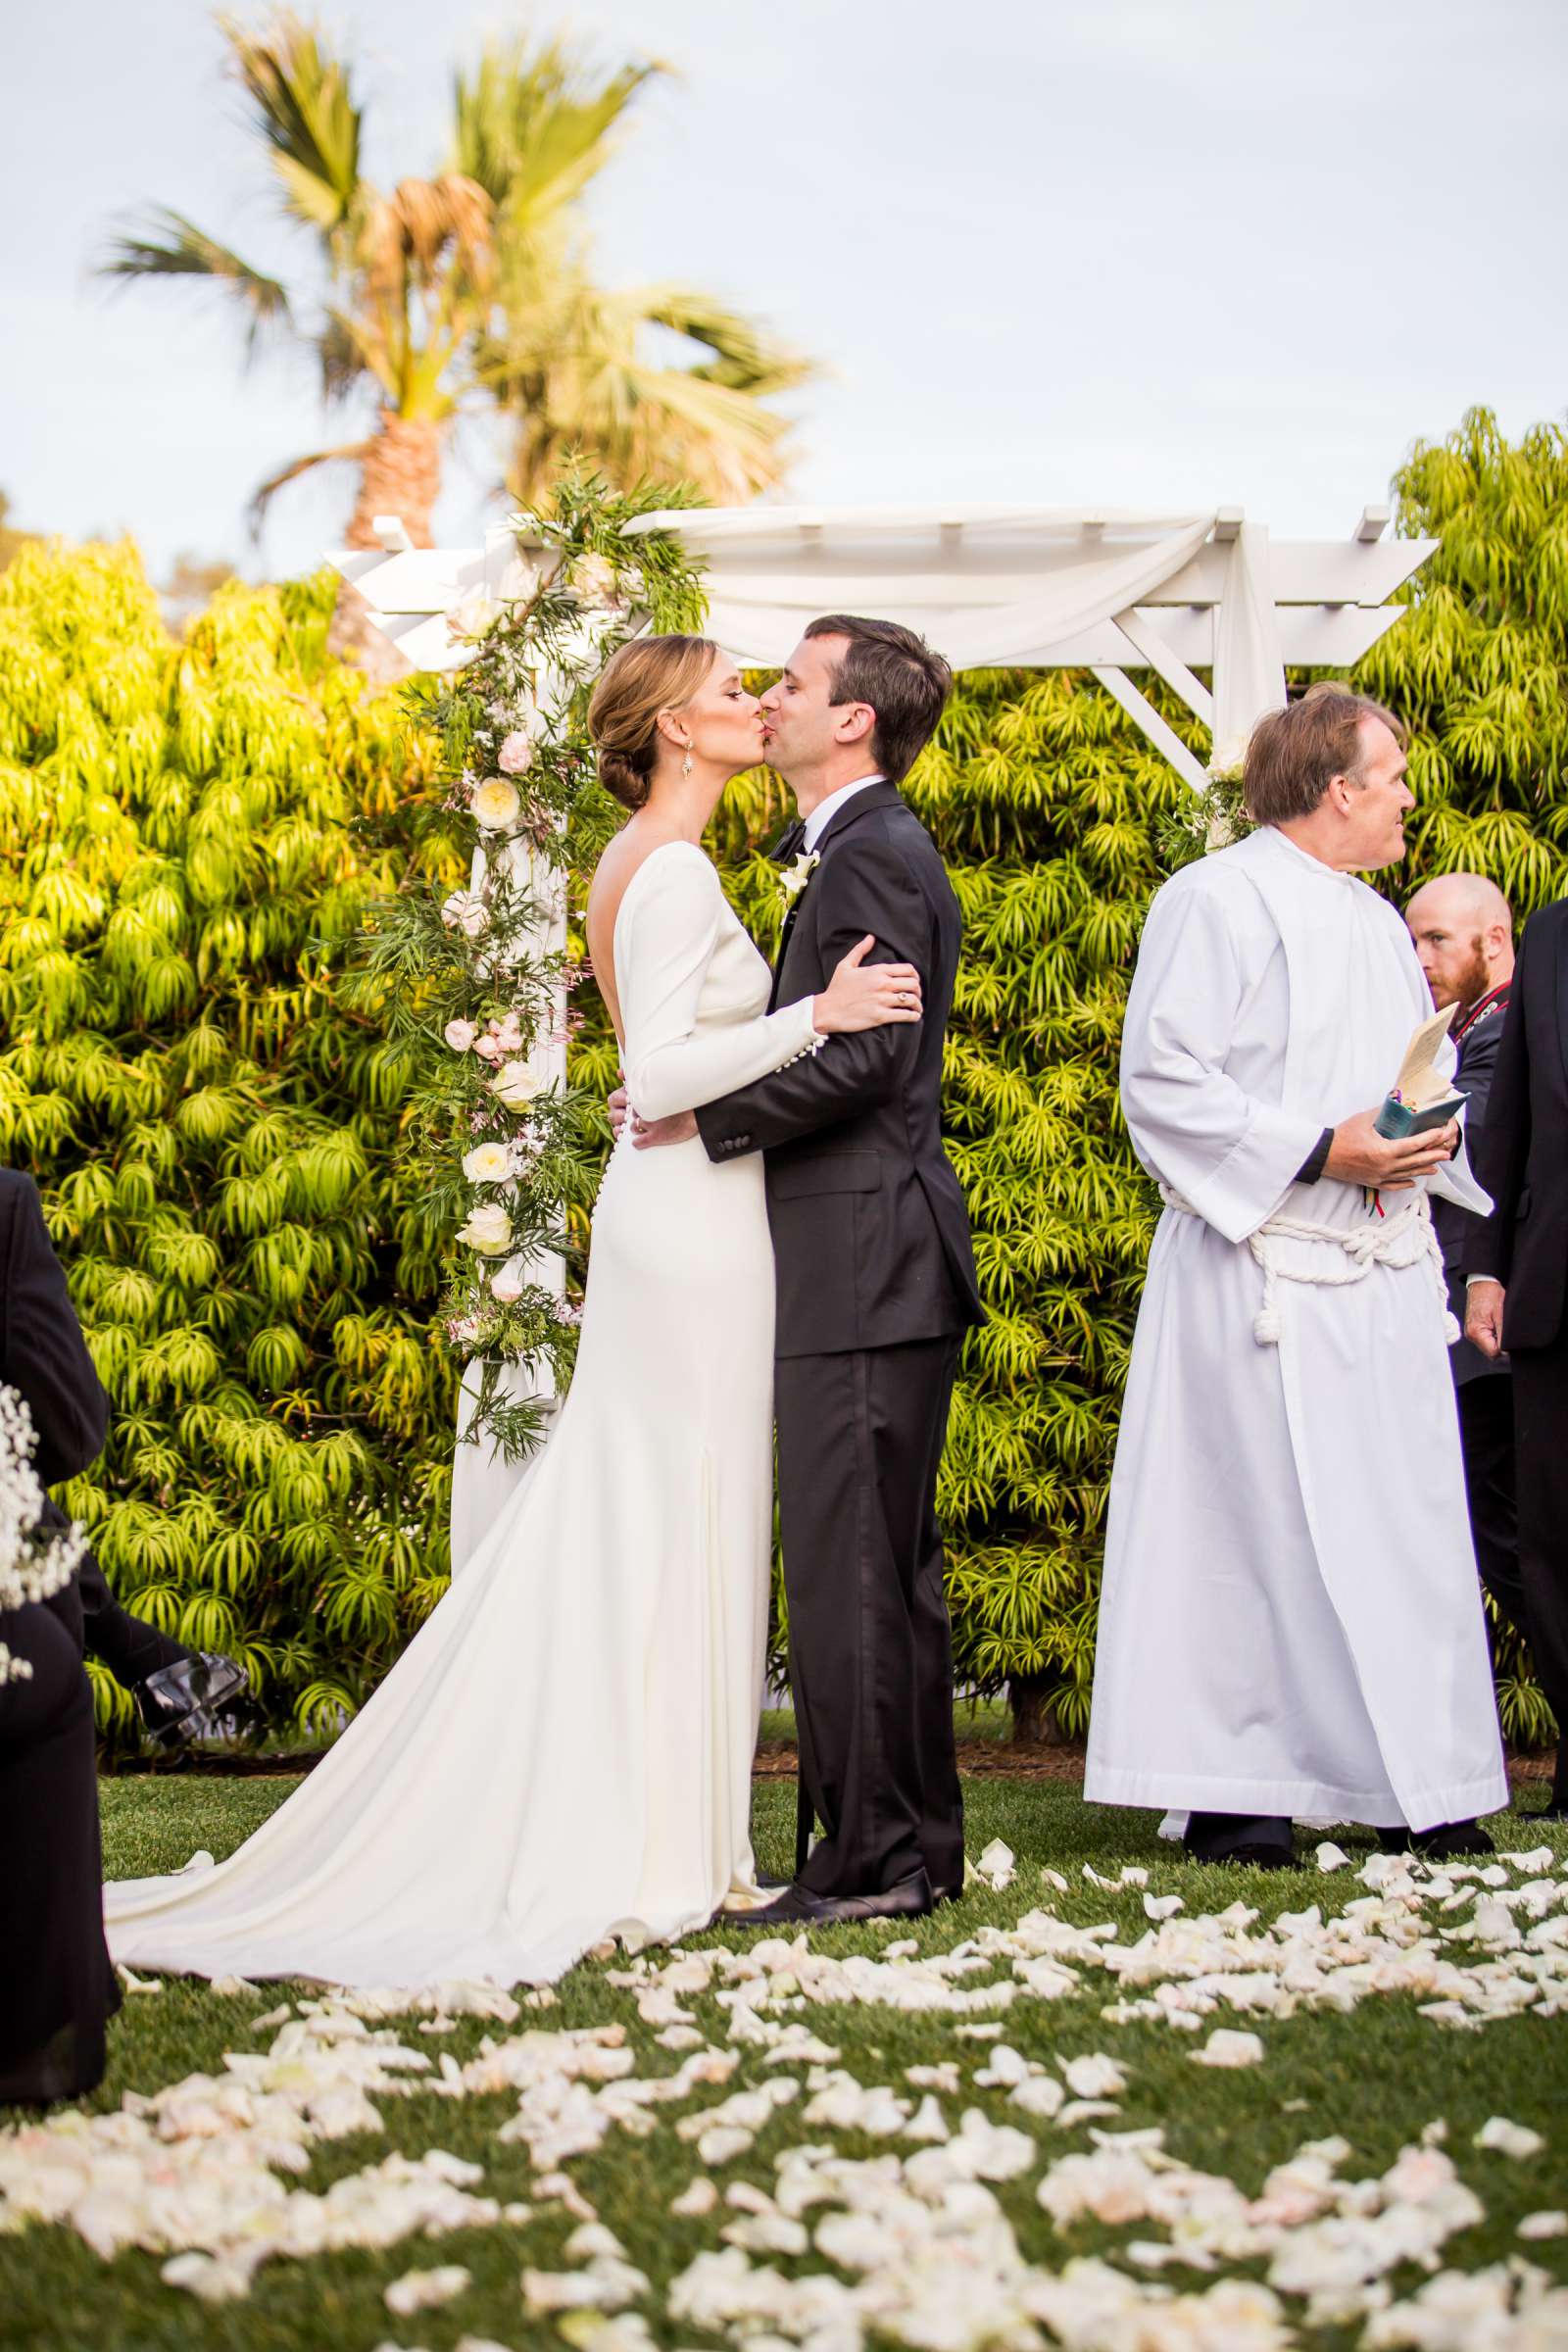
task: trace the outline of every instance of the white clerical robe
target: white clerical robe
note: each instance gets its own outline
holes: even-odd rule
[[[1152,904],[1127,1010],[1120,1076],[1125,1114],[1138,1155],[1171,1199],[1154,1237],[1134,1345],[1113,1476],[1085,1792],[1095,1802],[1429,1827],[1504,1807],[1508,1798],[1463,1481],[1442,1284],[1423,1225],[1403,1216],[1393,1262],[1362,1261],[1336,1243],[1260,1230],[1283,1220],[1389,1233],[1359,1186],[1294,1181],[1324,1128],[1382,1100],[1431,1001],[1401,918],[1373,889],[1313,859],[1275,828],[1265,828],[1173,876]],[[1489,1207],[1462,1155],[1430,1182],[1470,1208]],[[1413,1197],[1401,1191],[1382,1200],[1390,1225]],[[1284,1274],[1267,1284],[1250,1236]]]

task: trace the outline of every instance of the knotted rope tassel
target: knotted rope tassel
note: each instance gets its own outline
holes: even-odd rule
[[[1319,1287],[1344,1287],[1363,1281],[1375,1263],[1399,1269],[1420,1263],[1428,1267],[1440,1303],[1446,1342],[1450,1347],[1460,1336],[1460,1327],[1449,1310],[1442,1252],[1425,1194],[1419,1193],[1389,1216],[1346,1227],[1332,1226],[1293,1216],[1277,1215],[1247,1237],[1248,1246],[1263,1276],[1262,1298],[1251,1328],[1258,1346],[1278,1345],[1282,1333],[1278,1284],[1287,1281]],[[1338,1256],[1318,1255],[1304,1265],[1283,1263],[1277,1245],[1292,1242],[1331,1246]],[[1167,1205],[1178,1213],[1198,1219],[1199,1211],[1171,1188],[1161,1183],[1159,1190]]]

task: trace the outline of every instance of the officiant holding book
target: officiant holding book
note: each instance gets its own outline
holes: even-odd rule
[[[1358,876],[1400,860],[1409,793],[1402,725],[1380,706],[1328,684],[1259,723],[1248,751],[1244,789],[1255,831],[1178,872],[1155,897],[1147,921],[1124,1027],[1120,1088],[1131,1138],[1166,1203],[1151,1251],[1113,1473],[1085,1794],[1092,1802],[1162,1807],[1196,1858],[1282,1868],[1293,1859],[1293,1818],[1369,1823],[1387,1844],[1440,1855],[1488,1849],[1476,1817],[1509,1801],[1466,1505],[1447,1344],[1453,1331],[1428,1193],[1484,1213],[1489,1205],[1464,1157],[1451,1042],[1430,1030],[1432,1003],[1402,917]]]

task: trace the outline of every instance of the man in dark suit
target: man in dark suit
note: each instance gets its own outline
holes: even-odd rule
[[[1495,1203],[1493,1217],[1477,1223],[1466,1247],[1467,1307],[1464,1334],[1485,1360],[1495,1362],[1504,1347],[1511,1364],[1520,1576],[1533,1658],[1563,1737],[1547,1814],[1568,1816],[1568,901],[1560,901],[1534,915],[1525,927],[1495,1059],[1484,1132],[1471,1163]]]
[[[0,2103],[41,2103],[80,2095],[101,2080],[105,2063],[105,2023],[119,1999],[102,1929],[100,1849],[92,1697],[81,1663],[81,1606],[74,1580],[49,1599],[0,1614],[0,1642],[26,1666],[25,1679],[0,1684]],[[74,1477],[97,1457],[106,1435],[109,1404],[92,1365],[47,1233],[36,1187],[28,1176],[0,1169],[0,1381],[23,1396],[33,1424],[33,1468],[44,1486]],[[50,1503],[40,1524],[46,1529],[69,1524]]]
[[[91,1363],[46,1226],[36,1185],[25,1173],[0,1169],[0,1380],[17,1390],[29,1406],[38,1440],[36,1462],[44,1486],[57,1484],[87,1466],[104,1448],[110,1404]],[[135,1697],[142,1720],[154,1737],[164,1741],[216,1735],[247,1684],[243,1669],[216,1653],[196,1652],[122,1608],[93,1553],[87,1552],[76,1579],[51,1604],[79,1651],[99,1657]],[[67,1516],[50,1499],[42,1525],[63,1529]]]
[[[1408,905],[1406,920],[1437,1007],[1456,1006],[1450,1034],[1459,1054],[1455,1083],[1466,1097],[1465,1129],[1472,1165],[1485,1130],[1489,1098],[1515,962],[1510,908],[1498,887],[1483,876],[1458,871],[1424,884]],[[1482,1578],[1501,1613],[1529,1644],[1530,1636],[1518,1562],[1512,1394],[1508,1356],[1488,1357],[1463,1337],[1451,1348],[1472,1534]],[[1462,1328],[1466,1311],[1467,1254],[1481,1219],[1451,1201],[1434,1197],[1430,1208],[1443,1252],[1450,1308]]]
[[[770,760],[794,788],[801,818],[774,848],[789,902],[771,1002],[818,994],[846,953],[872,935],[871,960],[910,962],[921,975],[922,1019],[828,1040],[820,1051],[694,1113],[696,1129],[714,1161],[761,1150],[777,1272],[775,1401],[782,1544],[803,1794],[796,1881],[763,1910],[732,1915],[749,1925],[921,1914],[962,1887],[962,1813],[954,1741],[952,1648],[934,1497],[961,1335],[982,1318],[963,1197],[941,1141],[942,1052],[960,950],[960,913],[937,850],[897,787],[934,729],[952,686],[949,665],[902,625],[837,614],[814,622],[764,701]],[[688,1117],[644,1133],[644,1144],[693,1133]],[[823,1833],[808,1854],[811,1817]]]

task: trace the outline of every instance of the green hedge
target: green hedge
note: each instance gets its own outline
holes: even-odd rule
[[[310,1723],[354,1706],[444,1587],[454,1381],[432,1336],[440,1249],[398,1163],[406,1064],[372,1021],[348,1009],[329,952],[419,857],[435,857],[430,754],[406,714],[324,655],[325,584],[224,592],[176,648],[130,553],[31,548],[0,575],[0,1148],[38,1174],[118,1418],[106,1463],[68,1493],[130,1605],[250,1660],[274,1719]],[[1114,1093],[1119,1021],[1141,921],[1184,790],[1106,697],[1078,675],[969,674],[909,788],[948,858],[968,930],[949,1060],[950,1142],[969,1198],[991,1321],[966,1349],[942,1486],[960,1670],[1076,1733],[1085,1724],[1104,1498],[1122,1379],[1155,1202],[1127,1147]],[[1417,449],[1397,480],[1402,527],[1444,537],[1403,619],[1357,677],[1411,718],[1418,808],[1404,884],[1464,864],[1494,874],[1522,913],[1568,888],[1568,445],[1555,427],[1509,447],[1480,412],[1441,446]],[[713,841],[736,905],[767,945],[777,898],[760,850],[783,814],[778,786],[756,774],[729,795]],[[1507,1650],[1500,1693],[1512,1736],[1544,1737],[1544,1704]],[[589,993],[572,1076],[601,1089],[613,1075],[612,1044]]]
[[[115,1417],[107,1454],[63,1493],[127,1605],[190,1642],[243,1658],[273,1720],[332,1724],[357,1705],[444,1586],[454,1381],[428,1331],[439,1245],[399,1181],[399,1125],[409,1073],[398,1051],[338,1004],[325,939],[354,931],[407,860],[402,814],[421,780],[403,710],[325,654],[330,582],[269,591],[228,586],[176,647],[131,550],[48,548],[24,547],[0,581],[0,1152],[35,1173]],[[100,1715],[123,1726],[130,1701],[100,1673]]]

